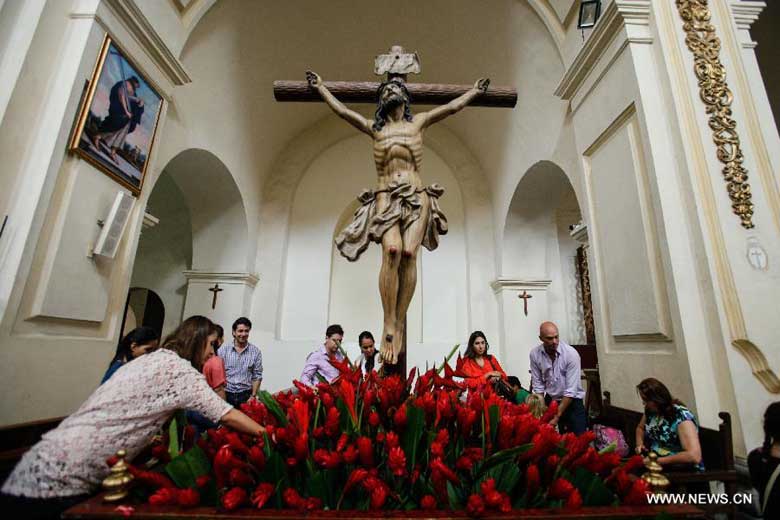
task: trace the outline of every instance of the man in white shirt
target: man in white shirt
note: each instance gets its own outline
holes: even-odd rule
[[[551,419],[550,424],[557,425],[562,432],[583,433],[587,428],[587,416],[583,403],[584,391],[581,384],[581,363],[579,354],[573,347],[560,340],[557,326],[552,322],[545,322],[540,325],[539,339],[543,342],[530,351],[530,362],[532,377],[532,393],[545,395],[545,399],[548,404],[554,400],[558,402],[558,410],[556,416]]]

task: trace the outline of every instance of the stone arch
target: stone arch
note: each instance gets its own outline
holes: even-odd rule
[[[189,209],[193,240],[192,261],[192,269],[242,272],[250,270],[252,252],[249,248],[247,214],[243,197],[232,174],[222,161],[210,151],[198,148],[190,148],[180,152],[173,157],[162,170],[164,174],[168,174],[180,190]]]

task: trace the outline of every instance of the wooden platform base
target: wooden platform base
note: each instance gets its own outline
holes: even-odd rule
[[[375,513],[362,511],[323,511],[305,514],[290,510],[256,510],[245,508],[230,513],[217,511],[212,507],[205,507],[186,509],[175,507],[153,507],[147,504],[135,505],[130,519],[139,520],[203,520],[208,519],[231,520],[251,518],[270,520],[312,520],[316,519],[349,520],[372,520],[377,518],[412,519],[452,519],[465,520],[469,518],[465,511],[380,511]],[[566,511],[558,509],[538,509],[516,510],[509,513],[487,513],[480,518],[484,520],[499,519],[503,520],[518,519],[552,520],[562,518],[582,520],[586,519],[635,520],[644,518],[651,519],[662,513],[671,518],[704,518],[704,512],[695,506],[683,505],[672,506],[650,506],[584,507],[577,511]],[[100,495],[73,507],[64,513],[63,519],[104,519],[122,517],[116,506],[103,503]]]

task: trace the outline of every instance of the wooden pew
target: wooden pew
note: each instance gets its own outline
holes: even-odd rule
[[[672,484],[672,492],[697,492],[689,488],[715,481],[722,482],[729,497],[733,497],[737,490],[737,475],[734,463],[731,417],[728,412],[719,412],[721,422],[717,430],[699,426],[699,437],[705,471],[701,472],[691,471],[665,470],[664,473]],[[636,428],[642,418],[642,413],[635,411],[612,406],[610,392],[605,390],[600,416],[592,422],[612,427],[621,430],[633,455],[636,446],[635,435]],[[733,519],[735,512],[735,505],[712,505],[705,508],[711,512],[725,512]]]
[[[49,419],[11,425],[0,428],[0,483],[4,482],[5,480],[26,451],[41,439],[42,435],[58,426],[65,417],[58,417]]]

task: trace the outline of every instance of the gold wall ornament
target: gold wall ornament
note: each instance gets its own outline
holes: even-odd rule
[[[711,23],[711,14],[707,0],[675,0],[679,14],[683,21],[683,29],[686,33],[685,42],[694,57],[694,72],[697,78],[701,98],[705,105],[709,123],[717,149],[717,157],[724,165],[722,172],[732,204],[733,211],[741,220],[741,225],[747,229],[753,228],[753,205],[747,170],[743,166],[743,155],[740,145],[740,140],[736,130],[736,122],[732,117],[731,105],[733,100],[733,94],[727,84],[725,68],[720,60],[721,43],[715,32],[715,28]]]
[[[134,477],[129,471],[128,467],[125,461],[126,451],[122,449],[115,454],[118,460],[110,469],[110,474],[102,482],[102,486],[106,493],[102,499],[106,502],[117,502],[122,500],[127,496]]]

